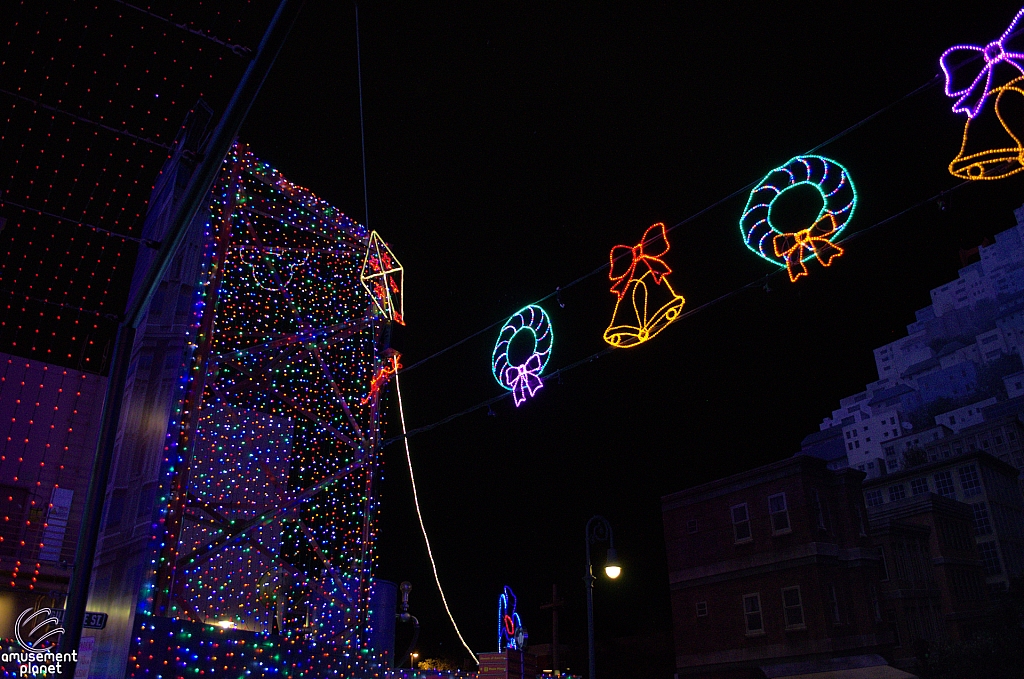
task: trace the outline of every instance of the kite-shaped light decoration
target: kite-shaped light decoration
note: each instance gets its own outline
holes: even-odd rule
[[[405,326],[403,297],[404,287],[404,269],[390,249],[377,232],[373,231],[370,236],[366,255],[360,275],[360,281],[370,295],[378,309],[386,318]]]
[[[805,262],[815,257],[824,266],[829,266],[834,258],[843,254],[843,249],[833,243],[852,216],[857,202],[856,190],[845,168],[833,160],[821,156],[807,155],[793,158],[784,165],[771,171],[752,191],[740,220],[741,233],[748,248],[770,262],[786,268],[791,282],[809,274]],[[781,230],[772,220],[772,206],[779,197],[787,191],[801,185],[809,185],[817,190],[822,200],[822,206],[813,223],[804,228],[793,231]]]
[[[639,243],[635,246],[617,245],[611,249],[609,278],[613,282],[610,289],[617,297],[611,323],[602,336],[609,345],[618,348],[636,346],[652,338],[679,317],[686,300],[672,289],[667,276],[673,271],[663,259],[670,248],[664,223],[657,223],[647,229]]]
[[[513,392],[516,408],[543,387],[543,382],[540,377],[551,355],[553,336],[550,319],[544,309],[536,305],[528,305],[511,316],[502,328],[492,354],[492,374],[502,387]],[[532,347],[528,356],[520,362],[515,362],[509,356],[509,348],[514,338],[521,335],[532,341]]]
[[[524,641],[526,636],[525,629],[522,624],[520,617],[516,611],[516,598],[510,587],[504,585],[503,592],[498,599],[498,652],[500,653],[506,650],[523,650]]]
[[[989,180],[1000,179],[1024,170],[1024,145],[1020,142],[1024,134],[1024,121],[1019,113],[1024,102],[1024,28],[1017,30],[1024,15],[1024,8],[1017,13],[1007,29],[995,40],[982,47],[978,45],[956,45],[946,50],[940,57],[940,65],[945,77],[945,94],[955,99],[952,112],[966,114],[961,150],[949,166],[950,173],[959,178],[973,180]],[[991,108],[995,114],[984,113]]]

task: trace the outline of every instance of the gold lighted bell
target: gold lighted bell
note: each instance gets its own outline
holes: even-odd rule
[[[968,119],[965,125],[962,145],[959,153],[949,166],[950,173],[959,178],[970,180],[991,180],[1000,179],[1024,170],[1024,147],[1020,140],[1024,133],[1024,76],[1020,76],[1003,86],[992,89],[977,116]],[[991,100],[995,115],[985,113]]]

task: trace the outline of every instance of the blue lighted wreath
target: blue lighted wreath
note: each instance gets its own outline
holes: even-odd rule
[[[528,305],[511,316],[503,326],[492,354],[492,372],[499,385],[513,392],[514,400],[517,407],[544,385],[540,377],[550,357],[553,337],[550,319],[547,314],[540,306]],[[534,346],[532,353],[522,363],[513,364],[509,361],[508,352],[511,341],[521,333],[528,333],[532,335]]]

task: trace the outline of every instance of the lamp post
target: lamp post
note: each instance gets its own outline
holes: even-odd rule
[[[586,570],[584,578],[587,596],[588,647],[589,657],[589,672],[588,679],[595,679],[595,650],[593,612],[593,585],[595,578],[592,571],[591,550],[591,544],[607,541],[609,545],[607,555],[606,565],[604,569],[607,576],[611,579],[615,579],[622,573],[614,546],[612,529],[608,520],[601,516],[595,515],[587,522],[585,531],[586,543]]]

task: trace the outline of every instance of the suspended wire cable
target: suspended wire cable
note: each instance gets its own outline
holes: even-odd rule
[[[228,42],[202,30],[189,27],[187,23],[176,23],[172,20],[149,10],[130,3],[125,0],[112,0],[117,3],[161,21],[165,22],[179,29],[227,48],[238,56],[245,57],[251,52],[250,48]]]
[[[355,24],[357,56],[357,73],[359,97],[360,128],[361,140],[362,165],[364,196],[364,224],[367,229],[369,228],[367,174],[367,166],[366,155],[362,81],[359,15],[358,4],[354,2],[355,10]]]
[[[479,661],[464,639],[453,617],[440,582],[436,565],[421,512],[413,469],[404,416],[404,411],[398,375],[394,375],[395,387],[398,400],[400,418],[403,434],[402,438],[405,445],[405,450],[413,493],[414,502],[418,519],[427,550],[433,574],[443,605],[461,643],[469,653],[475,663],[479,666]]]
[[[907,100],[942,82],[942,76],[938,73],[930,80],[887,105],[850,126],[809,150],[806,154],[814,153],[838,140]],[[666,229],[666,231],[671,231],[695,220],[725,203],[754,188],[761,180],[756,180],[736,190]],[[400,372],[407,372],[469,341],[482,334],[502,325],[507,320],[503,318],[440,350],[404,368]],[[608,268],[611,264],[610,260],[591,270],[532,303],[539,304],[554,297],[564,290],[568,289]],[[624,253],[616,257],[616,261],[628,255]],[[649,240],[641,242],[645,245],[653,241]]]
[[[383,448],[403,438],[408,447],[408,437],[427,432],[477,410],[487,407],[512,395],[507,391],[499,395],[485,400],[433,423],[408,431],[402,419],[403,436],[387,439],[380,445]],[[847,243],[873,231],[924,205],[934,202],[973,182],[966,180],[927,198],[923,199],[887,217],[836,242],[838,244]],[[744,291],[767,284],[770,280],[783,273],[786,269],[779,269],[744,284],[681,314],[672,324],[674,325],[733,297]],[[614,347],[605,348],[545,375],[541,379],[546,382],[582,365],[592,362],[614,351]],[[401,413],[401,400],[399,395],[400,411]]]

